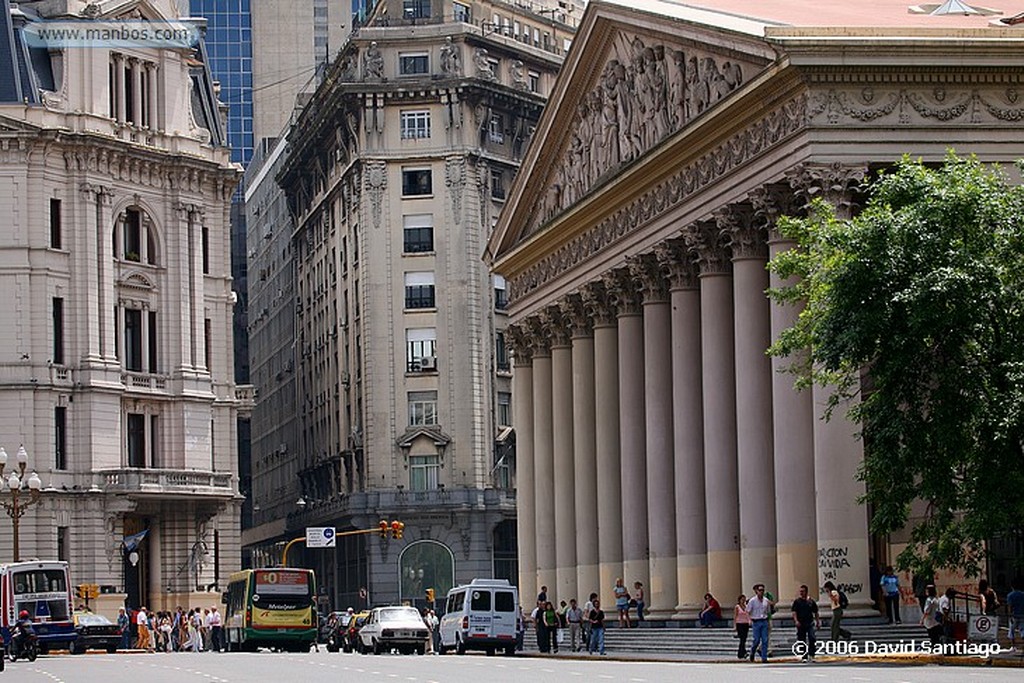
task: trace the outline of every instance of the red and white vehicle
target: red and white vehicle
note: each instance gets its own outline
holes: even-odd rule
[[[28,612],[42,652],[51,650],[68,648],[77,637],[72,618],[73,610],[71,586],[68,563],[64,561],[30,560],[0,565],[0,631],[5,645],[10,642],[12,628],[17,621],[18,614],[23,610]]]

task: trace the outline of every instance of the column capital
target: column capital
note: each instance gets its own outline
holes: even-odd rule
[[[777,223],[781,216],[798,216],[803,214],[804,202],[788,183],[765,185],[755,189],[747,197],[755,213],[755,220],[762,221],[768,231],[768,243],[791,242],[778,232]]]
[[[610,327],[616,325],[616,308],[611,300],[611,296],[602,280],[586,283],[580,291],[581,299],[592,317],[594,327]]]
[[[729,249],[723,244],[720,230],[714,220],[706,220],[693,223],[683,230],[682,237],[687,247],[694,255],[701,277],[713,275],[725,275],[730,273],[731,267]]]
[[[551,342],[549,336],[549,332],[540,315],[531,316],[522,322],[527,332],[527,337],[531,352],[531,358],[550,357]]]
[[[654,250],[655,255],[662,267],[668,274],[670,291],[699,289],[699,269],[691,253],[682,239],[670,239],[655,245]]]
[[[834,207],[839,217],[848,219],[855,207],[855,194],[864,181],[868,171],[865,165],[849,165],[836,162],[832,164],[800,164],[786,172],[786,177],[791,187],[803,200],[804,207],[815,198],[820,197]]]
[[[641,300],[640,287],[627,268],[618,268],[605,274],[602,279],[610,301],[615,308],[618,317],[641,314]]]
[[[654,253],[646,253],[627,258],[627,263],[630,273],[638,284],[644,304],[653,303],[665,303],[669,300],[668,287],[668,271],[664,269]]]
[[[741,203],[730,205],[719,210],[714,213],[714,219],[724,239],[729,246],[733,262],[741,260],[767,260],[767,243],[762,225],[758,221],[753,208],[750,204]]]
[[[506,328],[505,333],[507,342],[512,352],[515,366],[529,366],[532,362],[532,351],[529,332],[525,321],[522,323],[515,323],[511,324]]]
[[[572,338],[586,338],[592,336],[593,330],[593,319],[585,301],[580,293],[571,293],[559,302],[563,320],[567,322],[570,329]]]
[[[563,314],[559,304],[548,305],[540,314],[541,323],[545,326],[550,343],[551,348],[566,347],[570,345],[570,328],[569,323]]]

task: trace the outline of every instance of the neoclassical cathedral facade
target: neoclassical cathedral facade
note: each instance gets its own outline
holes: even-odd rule
[[[524,595],[544,584],[560,599],[599,592],[608,605],[615,578],[643,582],[653,617],[692,618],[707,591],[726,601],[760,581],[785,600],[803,583],[815,588],[831,579],[848,593],[854,615],[870,606],[869,557],[882,564],[896,556],[905,537],[873,538],[857,472],[864,448],[842,410],[823,420],[827,389],[795,391],[787,360],[765,355],[772,340],[795,321],[800,309],[771,302],[765,290],[781,284],[765,269],[770,257],[793,246],[775,228],[779,216],[801,214],[810,200],[820,196],[846,217],[856,212],[864,180],[906,154],[938,162],[949,149],[1006,165],[1023,156],[1024,99],[1019,98],[1024,30],[994,16],[934,16],[897,2],[878,2],[869,16],[856,7],[770,0],[757,4],[757,18],[730,0],[707,0],[699,7],[647,0],[627,6],[599,0],[588,9],[485,257],[508,282],[513,350],[520,575]]]

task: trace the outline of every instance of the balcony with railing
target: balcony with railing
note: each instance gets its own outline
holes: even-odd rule
[[[132,391],[140,391],[149,393],[164,392],[167,388],[167,376],[143,372],[127,371],[123,371],[121,375],[122,382],[127,390]]]
[[[238,495],[232,473],[194,470],[127,468],[103,470],[96,472],[100,480],[99,486],[104,492],[156,497],[175,498],[181,496],[219,498],[227,499]]]

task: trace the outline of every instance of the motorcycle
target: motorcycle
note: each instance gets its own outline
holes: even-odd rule
[[[16,628],[7,646],[7,657],[11,662],[15,662],[18,658],[26,659],[30,662],[34,662],[40,653],[38,637],[32,628],[20,625]]]

